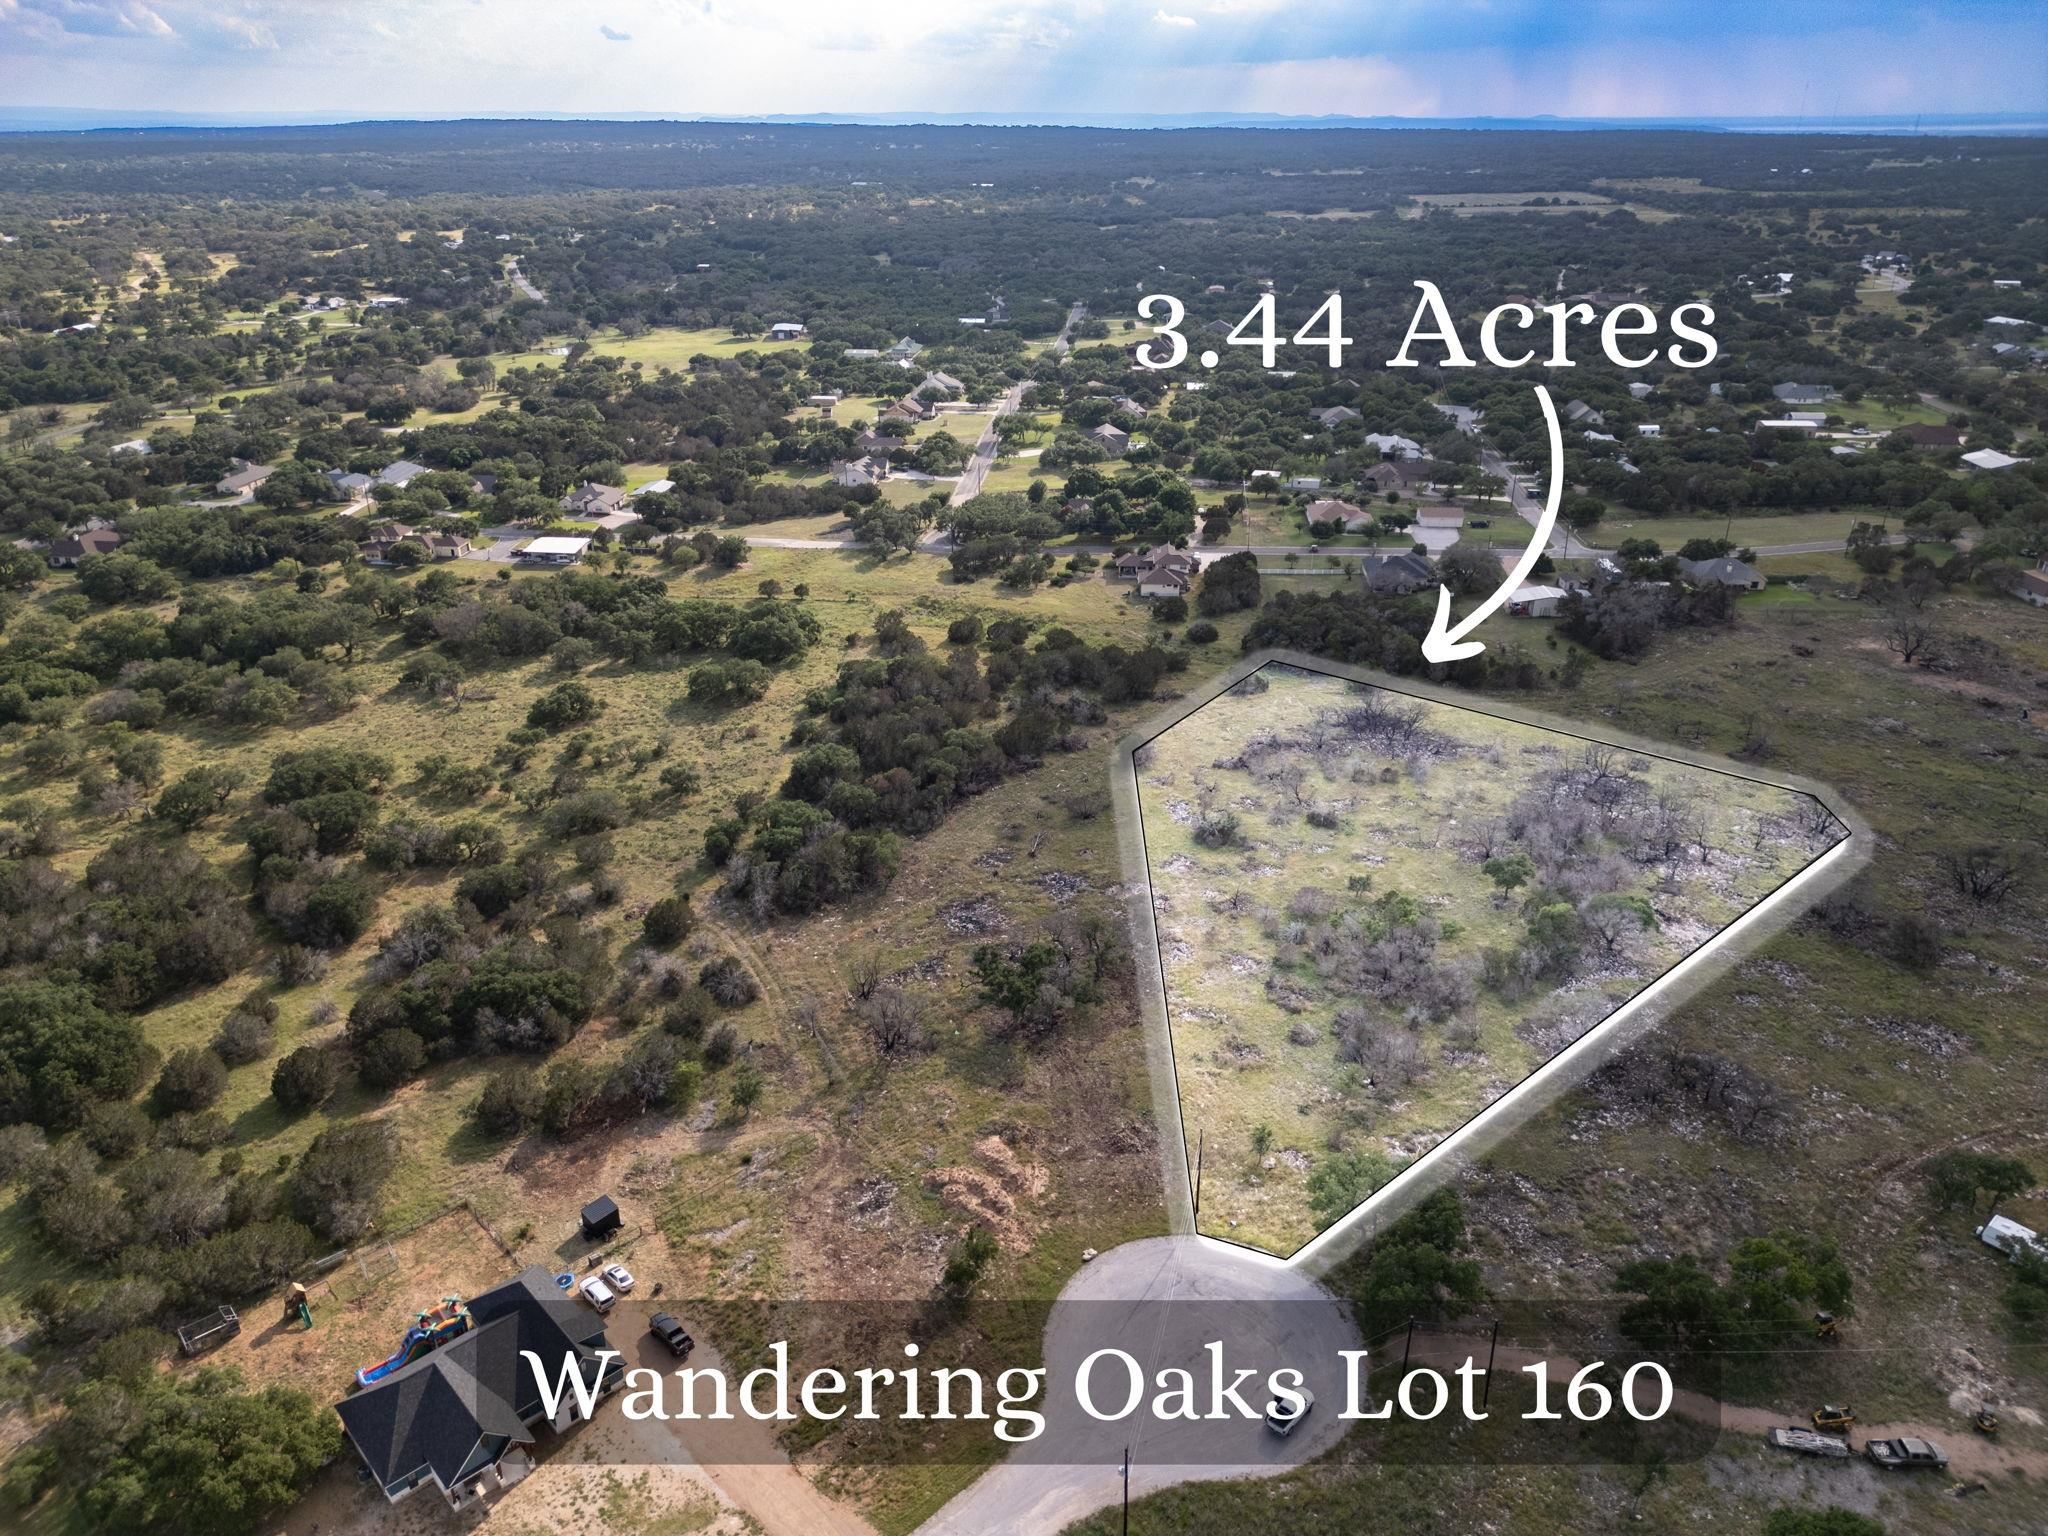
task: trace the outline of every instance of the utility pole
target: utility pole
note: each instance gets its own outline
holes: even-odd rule
[[[1198,1219],[1201,1194],[1203,1159],[1205,1141],[1205,1131],[1198,1130],[1198,1142],[1193,1196],[1194,1214]]]
[[[1490,1399],[1490,1387],[1499,1330],[1499,1322],[1497,1318],[1493,1323],[1489,1345],[1489,1355],[1482,1395],[1482,1412]]]
[[[1125,1448],[1122,1475],[1122,1520],[1121,1524],[1122,1536],[1128,1536],[1129,1530],[1130,1462],[1130,1452],[1128,1444]]]
[[[1403,1371],[1404,1377],[1408,1369],[1415,1323],[1415,1319],[1411,1316],[1407,1324],[1406,1336],[1404,1342]]]

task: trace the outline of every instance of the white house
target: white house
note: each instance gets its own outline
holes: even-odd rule
[[[543,536],[535,538],[516,552],[515,559],[521,562],[542,565],[565,566],[577,563],[587,551],[592,541],[588,536]]]

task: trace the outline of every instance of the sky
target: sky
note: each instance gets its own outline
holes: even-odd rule
[[[1056,123],[1066,114],[1231,112],[1375,116],[1743,117],[2048,111],[2048,5],[2038,0],[1769,0],[950,0],[851,5],[839,0],[0,0],[0,107],[264,117],[315,113],[332,120],[565,113],[736,117],[811,113],[994,113]]]

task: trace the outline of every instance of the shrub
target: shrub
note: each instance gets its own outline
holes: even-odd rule
[[[345,1068],[341,1053],[330,1045],[307,1045],[296,1049],[279,1060],[272,1074],[271,1093],[280,1105],[291,1111],[305,1111],[320,1105],[333,1093],[343,1077]]]
[[[375,1223],[377,1195],[397,1165],[399,1152],[396,1128],[386,1120],[372,1120],[337,1126],[321,1133],[305,1151],[288,1184],[287,1194],[294,1215],[327,1240],[351,1244]]]
[[[226,1088],[227,1074],[223,1060],[210,1049],[187,1047],[172,1054],[165,1063],[153,1091],[154,1102],[165,1113],[206,1109],[218,1101]]]
[[[80,1130],[81,1137],[96,1154],[112,1162],[130,1157],[148,1141],[151,1129],[149,1118],[140,1106],[130,1101],[119,1100],[95,1103],[86,1112]]]
[[[1185,633],[1185,637],[1190,644],[1205,645],[1214,643],[1220,634],[1215,625],[1205,620],[1199,620],[1189,626]]]
[[[957,645],[971,645],[980,642],[984,632],[983,622],[978,615],[967,615],[952,621],[948,626],[947,641]]]
[[[580,682],[568,682],[556,686],[533,702],[528,711],[527,721],[530,726],[551,732],[593,720],[604,710],[605,704],[588,686]]]
[[[1192,834],[1194,840],[1203,847],[1220,849],[1239,844],[1242,839],[1241,820],[1235,813],[1227,811],[1205,813],[1198,821]]]
[[[210,1049],[228,1066],[243,1065],[257,1061],[270,1054],[274,1041],[274,1030],[271,1022],[256,1013],[238,1011],[228,1015],[213,1038]]]
[[[643,920],[643,933],[647,943],[658,948],[667,948],[679,942],[688,935],[693,925],[691,910],[686,900],[677,896],[670,896],[655,902],[648,910]]]
[[[377,1033],[357,1054],[358,1072],[363,1082],[372,1088],[383,1089],[394,1087],[412,1077],[426,1064],[426,1048],[419,1035],[410,1029],[401,1027]]]
[[[699,973],[699,982],[721,1005],[733,1008],[742,1007],[756,1000],[760,993],[759,985],[743,963],[733,956],[724,956],[705,965]]]
[[[525,1129],[537,1112],[539,1097],[538,1084],[529,1072],[507,1070],[493,1074],[487,1081],[470,1111],[471,1119],[482,1132],[491,1135],[509,1135]]]

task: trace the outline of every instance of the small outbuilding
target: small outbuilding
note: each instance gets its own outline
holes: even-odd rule
[[[608,1196],[601,1196],[585,1206],[581,1213],[581,1228],[583,1237],[588,1241],[599,1241],[620,1230],[622,1223],[621,1213],[614,1200]]]

